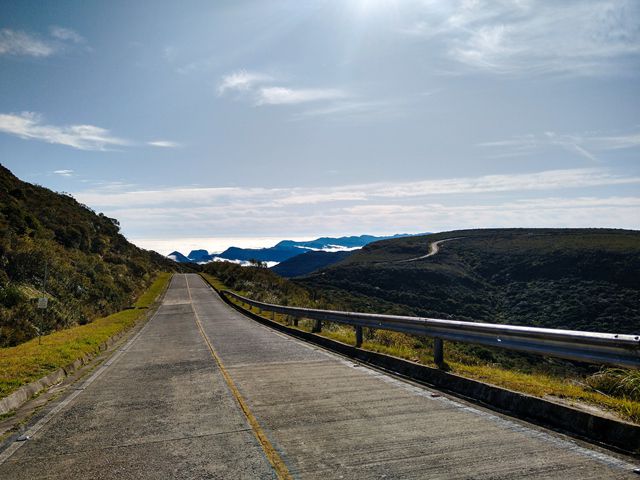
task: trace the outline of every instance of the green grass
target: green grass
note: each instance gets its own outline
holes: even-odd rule
[[[149,307],[164,290],[172,274],[162,273],[139,299],[136,304],[138,308],[125,310],[96,320],[88,324],[74,327],[49,334],[38,339],[34,339],[14,347],[0,348],[0,398],[5,397],[20,387],[70,364],[79,358],[98,353],[100,345],[113,336],[132,327],[145,313],[144,307]]]
[[[165,272],[159,274],[153,284],[140,296],[135,304],[135,308],[147,308],[152,305],[155,300],[166,287],[167,286],[172,274]]]
[[[454,344],[447,342],[445,346],[445,361],[451,373],[541,398],[550,397],[575,405],[579,408],[582,403],[602,409],[631,422],[640,423],[640,373],[618,369],[606,369],[594,375],[581,375],[577,371],[562,369],[547,371],[542,367],[528,371],[504,368],[478,358],[456,348]],[[362,348],[435,367],[431,345],[431,341],[396,332],[365,329],[365,337]],[[321,335],[351,345],[355,344],[355,333],[352,327],[324,322]],[[201,274],[215,289],[230,289],[218,279],[211,275]],[[310,332],[312,327],[312,320],[300,319],[298,323],[298,329]],[[290,320],[286,315],[276,314],[274,319],[279,323],[292,326]],[[273,319],[271,312],[263,312],[262,317]],[[248,309],[245,305],[244,309],[257,313],[257,308]],[[241,305],[238,301],[231,299],[234,304]]]

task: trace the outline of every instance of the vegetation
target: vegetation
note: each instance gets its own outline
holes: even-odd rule
[[[21,181],[0,165],[0,347],[16,345],[35,337],[75,325],[80,325],[130,306],[135,298],[146,289],[159,271],[170,271],[181,267],[156,253],[139,249],[130,243],[120,234],[117,220],[97,214],[68,195],[55,193],[47,189]],[[48,306],[45,311],[37,309],[37,297],[48,297]]]
[[[367,246],[337,264],[305,278],[301,284],[348,297],[354,294],[399,305],[409,314],[435,317],[558,328],[640,334],[640,232],[634,231],[595,229],[503,229],[459,231],[382,241]],[[426,255],[433,241],[452,239],[440,245],[437,255],[413,261],[406,260]]]
[[[77,326],[43,336],[39,339],[33,339],[17,346],[4,348],[0,348],[0,398],[7,396],[18,388],[88,355],[94,355],[98,353],[100,345],[113,336],[131,327],[144,315],[145,311],[166,288],[171,275],[166,272],[158,276],[151,286],[140,298],[136,304],[137,308],[125,310],[94,321],[85,325]]]
[[[640,399],[637,394],[640,382],[637,372],[619,369],[600,370],[596,367],[571,362],[473,345],[446,342],[445,362],[453,373],[540,397],[548,397],[575,405],[588,404],[620,416],[628,420],[640,423]],[[375,277],[375,270],[389,262],[425,255],[429,242],[448,237],[444,234],[428,240],[406,239],[377,243],[365,248],[376,252],[375,261],[368,258],[368,252],[361,252],[334,267],[300,281],[284,280],[265,268],[241,267],[227,262],[204,265],[204,277],[217,288],[233,290],[245,296],[270,303],[332,309],[415,315],[423,311],[413,306],[388,301],[399,297],[381,292],[382,282],[370,288],[362,278],[354,292],[334,287],[332,281],[336,278],[346,278],[331,270],[343,271],[351,269],[382,280],[385,276]],[[428,365],[433,365],[433,344],[431,339],[381,330],[365,329],[363,348],[404,358]],[[352,327],[328,323],[323,328],[322,335],[347,343],[354,344],[355,336]],[[398,276],[384,284],[398,295],[400,289],[418,290],[399,274],[416,267],[396,263],[391,266]],[[440,263],[431,270],[455,271],[458,278],[465,276],[460,263],[452,266]],[[631,234],[631,240],[625,237],[618,243],[621,255],[635,248],[635,238]],[[392,252],[387,251],[388,243],[418,241],[415,247],[407,248],[403,246]],[[313,323],[308,320],[300,320],[298,328],[310,331]],[[599,245],[610,260],[616,255],[608,255],[613,248],[611,244]],[[573,250],[574,262],[583,248],[576,240]],[[290,325],[290,319],[278,313],[275,320]],[[634,252],[631,260],[619,259],[620,264],[634,266]],[[455,274],[450,278],[452,290],[456,288]],[[503,269],[512,268],[507,260],[501,263]],[[453,241],[436,255],[445,254],[445,248],[455,245]],[[355,283],[356,274],[351,270],[349,278]],[[377,255],[377,250],[385,247],[384,255]],[[480,254],[476,249],[467,259]],[[613,269],[624,277],[623,269]],[[627,276],[630,286],[635,281]],[[518,256],[513,250],[511,260]],[[500,248],[508,250],[506,242]],[[454,316],[447,313],[439,312],[444,316]],[[436,256],[428,258],[433,263]],[[551,265],[551,270],[561,267]],[[522,251],[522,263],[526,256]],[[456,255],[465,255],[460,250]],[[603,244],[607,239],[600,237]],[[537,308],[535,301],[531,308]],[[530,312],[529,318],[536,316]]]

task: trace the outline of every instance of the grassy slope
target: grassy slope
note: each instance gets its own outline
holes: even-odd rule
[[[296,277],[306,275],[323,268],[325,268],[342,260],[349,256],[353,252],[347,251],[332,252],[316,251],[310,251],[286,260],[271,268],[272,271],[283,277],[288,278]]]
[[[304,280],[303,285],[334,291],[337,296],[359,295],[401,306],[407,314],[537,326],[629,333],[640,333],[640,232],[617,230],[571,229],[514,229],[460,231],[378,242],[362,249],[342,262]],[[427,254],[429,243],[446,238],[457,238],[441,245],[440,252],[429,258],[411,262],[400,261]]]
[[[99,214],[65,194],[59,194],[48,189],[21,181],[0,165],[0,346],[13,346],[33,338],[40,332],[44,334],[76,325],[84,324],[127,307],[149,286],[158,272],[177,270],[183,267],[154,252],[139,249],[120,234],[118,221]],[[46,274],[46,293],[50,304],[44,317],[36,307],[37,298],[45,288],[45,270]]]
[[[79,358],[98,353],[100,345],[113,336],[132,327],[145,313],[145,309],[152,305],[156,298],[164,291],[171,277],[171,273],[161,273],[138,300],[135,309],[128,309],[96,320],[86,325],[78,326],[43,336],[40,340],[34,339],[14,347],[0,348],[0,398],[5,397],[23,385],[27,384],[71,363]]]

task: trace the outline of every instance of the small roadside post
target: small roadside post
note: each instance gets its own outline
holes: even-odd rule
[[[37,329],[38,337],[38,342],[40,346],[41,340],[42,331],[44,324],[44,312],[48,306],[48,298],[46,295],[46,288],[48,269],[48,263],[49,262],[45,261],[44,277],[43,281],[42,292],[42,296],[38,298],[37,305],[37,309],[41,310],[40,321],[40,325]]]

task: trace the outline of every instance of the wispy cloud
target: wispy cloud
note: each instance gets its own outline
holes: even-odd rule
[[[356,100],[348,98],[343,98],[328,103],[328,104],[306,109],[294,115],[293,120],[300,120],[321,117],[329,117],[338,120],[348,120],[352,119],[367,120],[376,120],[382,117],[387,118],[393,118],[401,115],[406,111],[407,103],[400,100]]]
[[[339,99],[348,97],[347,93],[339,89],[294,89],[282,87],[266,87],[258,89],[257,105],[278,105],[295,104]]]
[[[484,142],[477,145],[481,147],[501,150],[500,156],[515,156],[532,154],[544,148],[553,147],[560,147],[593,162],[598,162],[597,153],[603,151],[634,148],[640,147],[640,133],[633,133],[617,135],[606,135],[587,132],[580,134],[562,134],[554,132],[545,132],[541,135],[529,134],[517,136],[504,140]]]
[[[257,85],[263,83],[273,80],[271,76],[263,73],[251,72],[245,70],[235,71],[224,76],[218,86],[217,90],[219,95],[223,95],[226,93],[233,91],[248,91],[252,89]]]
[[[106,129],[91,125],[78,125],[58,126],[45,124],[41,115],[31,112],[25,112],[18,114],[0,114],[0,131],[9,134],[25,139],[33,139],[55,144],[59,144],[82,150],[95,150],[104,151],[110,147],[130,145],[129,141],[114,136]]]
[[[69,28],[57,26],[50,27],[50,32],[51,36],[57,39],[64,41],[69,41],[78,44],[86,42],[85,38],[75,31]]]
[[[155,141],[151,141],[147,142],[148,145],[161,148],[177,148],[181,146],[179,143],[173,141],[163,140],[153,140]]]
[[[73,30],[68,28],[57,26],[52,26],[49,30],[49,37],[37,35],[23,31],[11,29],[7,28],[0,30],[0,55],[13,56],[48,57],[72,48],[74,45],[85,44],[86,40],[80,34]]]
[[[603,0],[572,2],[551,2],[528,0],[515,2],[475,0],[461,0],[448,2],[428,1],[424,17],[406,28],[405,33],[443,41],[449,58],[468,67],[499,74],[561,73],[567,75],[597,75],[614,73],[624,68],[637,68],[637,58],[640,53],[640,31],[637,27],[640,17],[640,4],[632,0]],[[636,62],[627,61],[630,56],[636,56]]]
[[[57,170],[53,171],[54,174],[65,177],[69,177],[73,176],[74,172],[74,170],[68,169],[60,169],[62,170]]]
[[[458,192],[463,184],[484,184],[477,193],[460,196],[423,192],[424,181],[417,185],[397,184],[387,185],[382,195],[377,195],[374,186],[331,187],[315,189],[310,193],[303,189],[222,189],[218,188],[139,190],[110,190],[103,192],[78,192],[74,195],[82,202],[121,220],[125,234],[146,239],[179,238],[186,230],[192,235],[205,237],[214,232],[229,236],[271,236],[315,236],[319,234],[372,233],[396,233],[400,231],[435,231],[465,228],[496,227],[593,227],[640,228],[637,212],[640,204],[639,196],[572,196],[555,182],[549,185],[547,196],[531,195],[528,199],[525,192],[542,191],[543,184],[534,179],[528,186],[520,177],[516,177],[517,187],[526,187],[515,195],[506,193],[507,187],[502,180],[493,185],[491,181],[476,179],[445,182],[437,191]],[[640,178],[616,178],[608,173],[598,181],[575,181],[570,187],[588,184],[631,183],[640,184]],[[349,193],[354,187],[358,192]],[[582,175],[576,171],[576,179]]]
[[[55,46],[48,42],[25,32],[5,28],[0,31],[0,55],[22,56],[43,57],[48,57],[56,52]]]
[[[235,92],[239,98],[249,102],[255,106],[271,106],[317,104],[322,106],[293,115],[297,119],[314,116],[338,115],[363,109],[367,102],[363,101],[359,102],[351,101],[351,94],[342,88],[304,88],[279,85],[275,78],[263,73],[240,70],[223,76],[217,89],[219,95],[223,96]]]
[[[640,132],[625,135],[601,136],[592,137],[590,140],[594,145],[595,147],[607,150],[627,149],[628,148],[640,147]]]
[[[185,187],[150,190],[138,190],[127,188],[117,190],[86,192],[81,193],[84,202],[92,205],[110,207],[137,206],[151,206],[163,203],[188,204],[212,204],[223,209],[229,204],[244,205],[248,208],[274,208],[298,205],[314,205],[341,202],[355,202],[376,201],[380,199],[399,199],[422,198],[445,195],[474,194],[532,191],[548,191],[618,185],[640,185],[640,177],[616,175],[604,169],[592,168],[582,169],[552,170],[540,172],[437,179],[408,182],[392,182],[348,185],[329,187],[303,188],[295,187],[288,188],[202,187]]]
[[[113,135],[108,129],[86,124],[68,125],[57,126],[45,123],[42,115],[32,112],[0,114],[0,132],[16,136],[23,139],[43,141],[49,143],[63,145],[81,150],[106,151],[118,147],[129,147],[145,145],[161,148],[176,148],[181,146],[179,143],[167,140],[156,140],[145,142],[136,142]]]
[[[74,193],[78,200],[121,220],[125,234],[134,237],[151,239],[178,238],[187,230],[191,236],[209,237],[213,231],[228,236],[254,236],[303,235],[358,233],[390,233],[402,231],[433,231],[462,228],[513,226],[532,227],[597,227],[640,228],[640,220],[637,214],[640,198],[632,193],[640,183],[640,176],[623,175],[601,168],[576,169],[435,179],[407,182],[392,182],[315,187],[174,187],[147,189],[129,185],[108,185]],[[603,187],[614,187],[616,194],[604,193]]]

